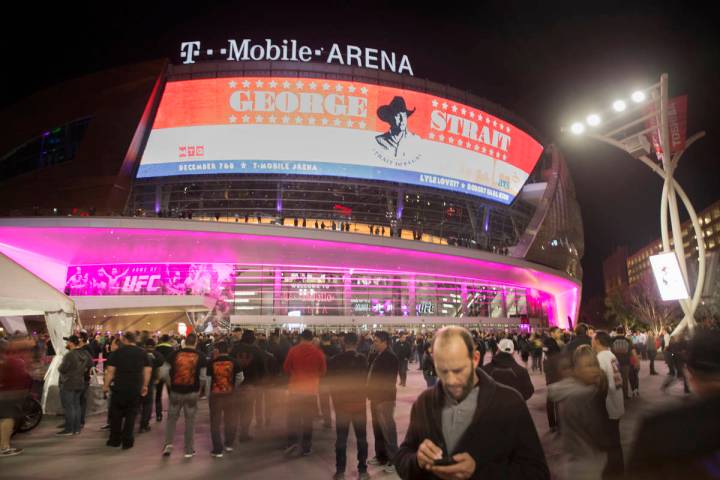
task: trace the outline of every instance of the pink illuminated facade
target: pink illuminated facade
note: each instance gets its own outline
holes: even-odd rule
[[[468,249],[386,238],[369,238],[363,235],[268,226],[240,225],[157,219],[85,218],[32,219],[0,219],[0,250],[61,291],[74,288],[73,295],[139,294],[172,295],[183,294],[178,289],[170,290],[163,285],[172,282],[172,271],[232,272],[225,282],[212,284],[222,313],[236,322],[261,324],[307,320],[320,317],[331,317],[338,322],[397,323],[464,323],[494,326],[515,324],[568,326],[568,320],[575,321],[581,288],[579,282],[560,272],[521,260]],[[82,277],[102,270],[110,277],[122,275],[133,280],[117,279],[116,291],[81,289]],[[152,272],[160,272],[147,289]],[[77,274],[75,287],[68,283]],[[139,280],[143,289],[136,288]]]

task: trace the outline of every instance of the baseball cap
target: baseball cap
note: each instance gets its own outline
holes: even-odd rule
[[[512,340],[505,338],[507,339],[503,339],[498,343],[498,347],[500,351],[507,353],[513,353],[514,351],[514,345],[512,341]]]
[[[70,335],[72,336],[64,337],[63,336],[63,340],[67,341],[76,345],[79,345],[80,341],[78,336],[76,335]]]

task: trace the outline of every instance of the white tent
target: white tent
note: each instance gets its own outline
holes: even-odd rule
[[[75,316],[75,305],[71,299],[5,255],[0,252],[0,316],[10,317],[15,316],[44,315],[46,319],[49,335],[56,354],[46,373],[42,401],[43,409],[48,413],[57,413],[60,409],[57,387],[59,380],[59,374],[58,370],[62,357],[66,351],[63,337],[72,334]],[[50,396],[47,392],[53,392]]]

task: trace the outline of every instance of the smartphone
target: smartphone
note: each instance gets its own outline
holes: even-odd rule
[[[442,458],[438,460],[434,460],[433,466],[448,466],[453,465],[457,463],[457,461],[450,457],[442,457]]]

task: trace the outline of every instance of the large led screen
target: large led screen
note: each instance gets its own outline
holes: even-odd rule
[[[167,83],[138,171],[138,178],[201,174],[251,174],[264,173],[333,176],[387,181],[432,187],[479,196],[508,204],[512,202],[538,160],[543,147],[525,132],[503,120],[475,108],[425,93],[356,82],[306,78],[240,77],[176,81]]]

